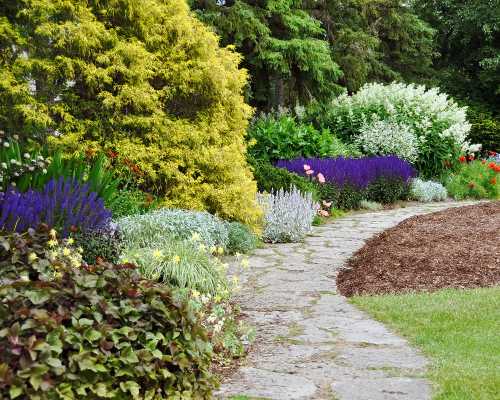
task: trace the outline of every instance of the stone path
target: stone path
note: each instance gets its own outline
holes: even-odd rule
[[[320,399],[326,400],[425,400],[431,397],[431,386],[423,377],[427,361],[404,340],[348,303],[344,297],[336,293],[336,272],[355,251],[362,247],[366,239],[412,216],[441,210],[450,207],[471,204],[462,202],[427,204],[386,211],[354,214],[316,228],[304,243],[271,245],[257,251],[250,257],[250,269],[244,270],[234,264],[230,271],[239,274],[243,288],[238,300],[244,313],[257,330],[256,344],[239,370],[223,384],[217,396],[223,400],[238,395],[261,399],[284,400]]]

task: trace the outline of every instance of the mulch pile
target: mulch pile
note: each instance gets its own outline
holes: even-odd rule
[[[345,296],[381,294],[416,291],[433,291],[444,288],[465,288],[486,287],[500,284],[500,201],[471,206],[450,209],[440,212],[411,218],[369,240],[366,245],[353,256],[344,269],[340,271],[337,280],[338,290]]]

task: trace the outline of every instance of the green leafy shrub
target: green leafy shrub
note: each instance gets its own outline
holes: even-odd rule
[[[476,160],[468,163],[463,163],[459,171],[451,174],[445,181],[445,185],[448,192],[454,199],[459,200],[468,198],[483,199],[500,199],[500,179],[499,175],[500,169],[500,164],[493,161],[489,162]]]
[[[324,114],[319,116],[318,125],[323,128],[327,128],[347,143],[354,142],[364,129],[383,121],[403,126],[418,138],[417,156],[415,164],[424,177],[440,176],[448,163],[454,163],[461,151],[467,151],[469,146],[467,136],[471,128],[466,118],[466,108],[460,107],[444,93],[440,93],[438,88],[426,89],[425,87],[412,84],[394,83],[389,84],[371,83],[365,85],[355,94],[351,96],[345,94],[337,98],[328,106],[323,107]],[[391,148],[393,143],[388,143],[383,148]],[[390,134],[386,139],[392,141]],[[382,148],[378,142],[377,148]]]
[[[347,146],[325,129],[321,130],[317,130],[313,125],[297,121],[297,119],[288,113],[279,113],[277,114],[264,114],[254,120],[248,131],[248,138],[251,144],[249,151],[250,156],[258,160],[273,161],[281,159],[292,159],[300,157],[322,157],[351,156],[359,153],[354,146]]]
[[[327,183],[319,185],[319,192],[320,198],[324,201],[331,202],[333,207],[342,210],[355,210],[360,208],[360,202],[364,199],[363,194],[360,190],[349,185],[345,185],[342,187],[338,187],[332,184]]]
[[[410,195],[410,184],[400,179],[391,179],[381,178],[370,184],[364,191],[364,198],[368,200],[384,204],[392,204],[399,200],[407,200]]]
[[[82,1],[35,0],[28,2],[13,2],[2,8],[2,39],[0,43],[0,53],[9,55],[0,61],[0,121],[7,135],[37,136],[42,143],[48,135],[50,144],[73,154],[83,149],[112,150],[137,167],[139,183],[164,199],[165,205],[194,209],[204,209],[228,219],[258,226],[261,212],[255,200],[256,186],[245,160],[245,133],[252,110],[244,101],[243,91],[247,83],[247,72],[239,67],[241,56],[229,48],[219,48],[218,37],[191,14],[185,0],[171,1],[150,0],[96,1]]]
[[[491,151],[500,152],[500,117],[494,117],[490,111],[477,107],[469,107],[467,115],[471,125],[471,130],[468,136],[469,140],[473,143],[478,143],[482,144],[483,149]]]
[[[82,254],[85,262],[94,266],[100,259],[112,263],[117,263],[124,248],[123,242],[121,236],[118,231],[107,228],[109,229],[95,231],[81,232],[74,234],[73,237],[75,241],[83,250]]]
[[[255,179],[257,182],[259,192],[263,192],[270,193],[281,189],[288,190],[295,187],[303,193],[312,193],[314,199],[318,199],[318,189],[315,183],[311,182],[311,180],[290,172],[285,169],[274,167],[271,163],[264,161],[254,161],[250,161],[253,167]]]
[[[118,219],[124,217],[138,214],[142,214],[156,207],[159,201],[155,197],[150,194],[147,194],[138,189],[132,189],[128,188],[126,189],[120,190],[111,203],[109,208],[113,215],[113,218]]]
[[[238,253],[248,253],[256,248],[258,243],[258,240],[255,234],[246,226],[238,222],[231,222],[228,226],[228,244],[227,246],[228,252],[233,254]]]
[[[209,370],[212,351],[205,331],[197,319],[194,310],[167,287],[143,279],[132,265],[102,265],[76,268],[47,256],[46,243],[56,240],[45,231],[0,237],[0,348],[0,398],[72,399],[83,398],[108,398],[113,399],[136,398],[209,398],[216,383]]]
[[[137,248],[126,248],[122,254],[121,262],[126,263],[131,262],[138,265],[140,273],[147,279],[164,282],[179,288],[195,289],[204,293],[215,294],[225,290],[227,285],[222,265],[218,259],[212,256],[210,250],[205,245],[194,242],[182,241],[169,239],[169,240],[152,242],[149,246]]]

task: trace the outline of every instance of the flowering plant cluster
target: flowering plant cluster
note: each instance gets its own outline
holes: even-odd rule
[[[374,122],[363,125],[355,139],[355,142],[364,153],[368,155],[394,155],[411,162],[416,160],[418,156],[418,140],[413,129],[409,125],[392,121],[385,121],[375,120]]]
[[[414,161],[422,174],[431,176],[442,173],[445,161],[453,161],[457,151],[469,151],[470,145],[466,139],[471,127],[466,118],[466,108],[459,106],[445,94],[440,92],[438,88],[427,89],[421,85],[394,83],[388,84],[370,83],[365,85],[353,96],[343,95],[333,101],[327,115],[328,124],[331,130],[342,135],[342,138],[350,142],[357,142],[366,147],[369,154],[377,150],[377,154],[396,154]],[[404,133],[404,139],[399,139],[397,145],[392,143],[394,137],[393,133],[398,130]],[[381,125],[380,120],[388,123],[385,127]],[[375,140],[378,131],[381,137]],[[413,134],[418,140],[412,139]]]
[[[416,170],[407,162],[399,158],[393,156],[379,157],[365,157],[357,159],[350,158],[302,159],[297,159],[289,161],[285,160],[281,160],[276,163],[277,166],[298,174],[308,176],[316,176],[319,182],[333,184],[338,187],[351,186],[361,189],[366,188],[371,184],[382,178],[391,179],[397,179],[407,182],[416,175]]]
[[[24,232],[29,228],[36,228],[42,223],[60,230],[63,237],[67,237],[71,232],[95,230],[106,227],[111,218],[111,212],[105,208],[102,200],[94,192],[90,191],[89,186],[80,184],[76,180],[61,178],[49,181],[41,192],[32,190],[22,193],[11,187],[5,192],[0,192],[0,229],[8,231]]]
[[[479,199],[483,198],[496,199],[500,199],[500,179],[498,175],[500,171],[500,163],[484,159],[482,160],[475,160],[470,158],[462,162],[460,170],[450,175],[446,181],[446,187],[451,196],[458,200],[469,198],[475,198]]]
[[[39,154],[33,152],[25,151],[18,141],[17,135],[9,139],[5,137],[4,132],[0,130],[0,190],[4,190],[10,186],[18,186],[21,188],[28,186],[33,176],[38,173],[46,174],[51,160]]]

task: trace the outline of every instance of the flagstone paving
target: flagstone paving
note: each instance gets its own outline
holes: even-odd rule
[[[431,398],[431,386],[425,378],[426,359],[401,338],[348,303],[347,299],[336,293],[336,272],[370,237],[391,227],[412,216],[438,211],[451,207],[473,204],[451,202],[420,205],[385,211],[354,214],[338,219],[331,223],[318,227],[302,243],[270,245],[256,251],[250,258],[250,268],[244,269],[235,262],[230,268],[230,273],[240,275],[242,289],[237,298],[248,321],[256,327],[256,340],[251,352],[236,372],[223,383],[217,397],[227,399],[237,395],[260,399],[287,400],[317,399],[332,400],[425,400]]]

